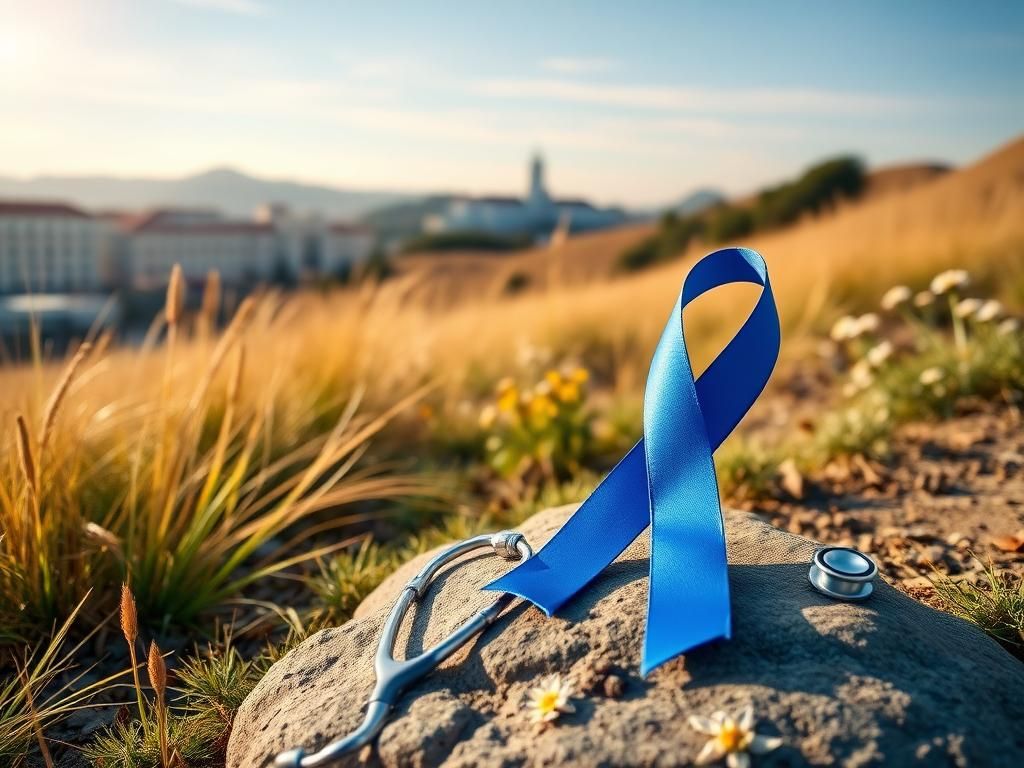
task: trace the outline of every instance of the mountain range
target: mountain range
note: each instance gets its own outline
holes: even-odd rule
[[[254,177],[230,168],[219,168],[193,175],[171,179],[149,178],[126,178],[107,176],[42,176],[26,179],[0,177],[0,197],[66,200],[92,210],[115,209],[140,209],[158,206],[214,207],[232,216],[249,216],[258,205],[269,202],[281,202],[299,211],[317,211],[330,218],[347,220],[358,218],[381,207],[420,199],[420,196],[394,192],[347,189]]]

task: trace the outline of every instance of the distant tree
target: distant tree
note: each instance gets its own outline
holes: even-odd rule
[[[275,285],[286,288],[293,288],[297,283],[297,278],[287,261],[283,258],[276,258],[273,264],[270,276],[270,282]]]
[[[529,274],[519,271],[515,271],[508,276],[503,287],[503,292],[508,295],[514,295],[520,293],[530,286],[531,280]]]
[[[865,174],[861,161],[854,157],[840,157],[825,161],[808,169],[797,180],[763,191],[760,195],[754,213],[755,224],[759,229],[782,226],[792,223],[806,213],[815,213],[843,198],[854,198],[862,192],[865,184]]]
[[[709,214],[707,220],[706,233],[708,240],[714,243],[723,243],[747,236],[754,230],[754,215],[749,209],[727,205],[723,205]]]
[[[649,266],[658,261],[658,255],[660,251],[660,235],[655,234],[632,246],[623,251],[618,258],[615,266],[618,271],[630,272],[639,270]]]
[[[475,250],[504,251],[517,250],[530,246],[533,242],[532,236],[526,234],[518,235],[497,235],[489,232],[470,230],[422,234],[407,241],[402,248],[403,252],[420,252],[466,250]]]
[[[336,281],[341,284],[344,285],[351,281],[353,269],[351,259],[344,259],[340,260],[333,270],[333,276]]]
[[[392,276],[395,271],[390,259],[385,251],[381,248],[377,246],[371,253],[367,259],[363,264],[359,274],[362,279],[368,279],[376,281],[382,281]]]

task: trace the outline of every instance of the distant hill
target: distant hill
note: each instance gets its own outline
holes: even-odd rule
[[[709,189],[698,189],[685,197],[674,205],[669,208],[681,217],[699,213],[725,202],[726,198],[717,190]]]
[[[905,281],[921,287],[938,270],[956,266],[978,271],[980,281],[1000,258],[1007,264],[1020,259],[1024,242],[1024,137],[1020,137],[968,166],[946,172],[935,164],[897,166],[868,173],[866,194],[777,230],[754,234],[736,241],[764,253],[772,269],[777,296],[784,294],[792,312],[810,314],[829,300],[844,305],[862,294],[877,302],[880,284]],[[616,262],[623,250],[643,241],[657,229],[650,223],[570,238],[562,248],[537,247],[499,259],[478,254],[423,256],[399,261],[423,293],[450,301],[456,298],[497,297],[505,291],[512,278],[530,290],[603,282],[612,277]],[[678,285],[665,277],[685,274],[685,268],[676,261],[627,279],[667,283],[669,294]],[[1023,288],[1012,288],[1021,270],[1011,268],[999,279],[1007,285],[1004,297],[1018,307],[1024,300]],[[695,240],[679,257],[696,258],[714,247]]]
[[[932,180],[947,173],[952,170],[951,166],[945,164],[932,162],[895,165],[878,168],[869,173],[865,193],[866,197],[902,191]]]
[[[261,203],[280,202],[300,211],[318,211],[331,218],[354,219],[380,207],[419,199],[414,195],[377,191],[353,190],[254,177],[230,168],[217,168],[195,175],[173,179],[94,176],[42,176],[25,180],[0,177],[0,197],[65,199],[92,210],[115,208],[137,209],[161,205],[212,206],[232,215],[247,216]]]

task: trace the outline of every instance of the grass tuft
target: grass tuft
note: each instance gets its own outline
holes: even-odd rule
[[[1024,660],[1024,580],[1007,572],[1000,572],[990,563],[985,569],[986,582],[980,586],[967,581],[954,581],[939,574],[932,580],[937,592],[947,611],[976,625],[1020,659]]]

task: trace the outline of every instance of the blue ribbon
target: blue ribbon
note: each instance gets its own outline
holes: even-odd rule
[[[648,607],[641,671],[644,675],[663,663],[699,645],[731,634],[728,579],[724,529],[712,454],[741,419],[767,384],[781,348],[779,320],[764,260],[755,250],[729,247],[704,256],[690,271],[654,354],[648,376],[644,400],[644,435],[556,534],[535,556],[484,588],[513,593],[535,604],[550,616],[594,578],[650,525],[652,529]],[[684,338],[682,311],[690,302],[715,287],[738,282],[755,283],[763,288],[757,303],[739,331],[698,379],[694,379]]]

